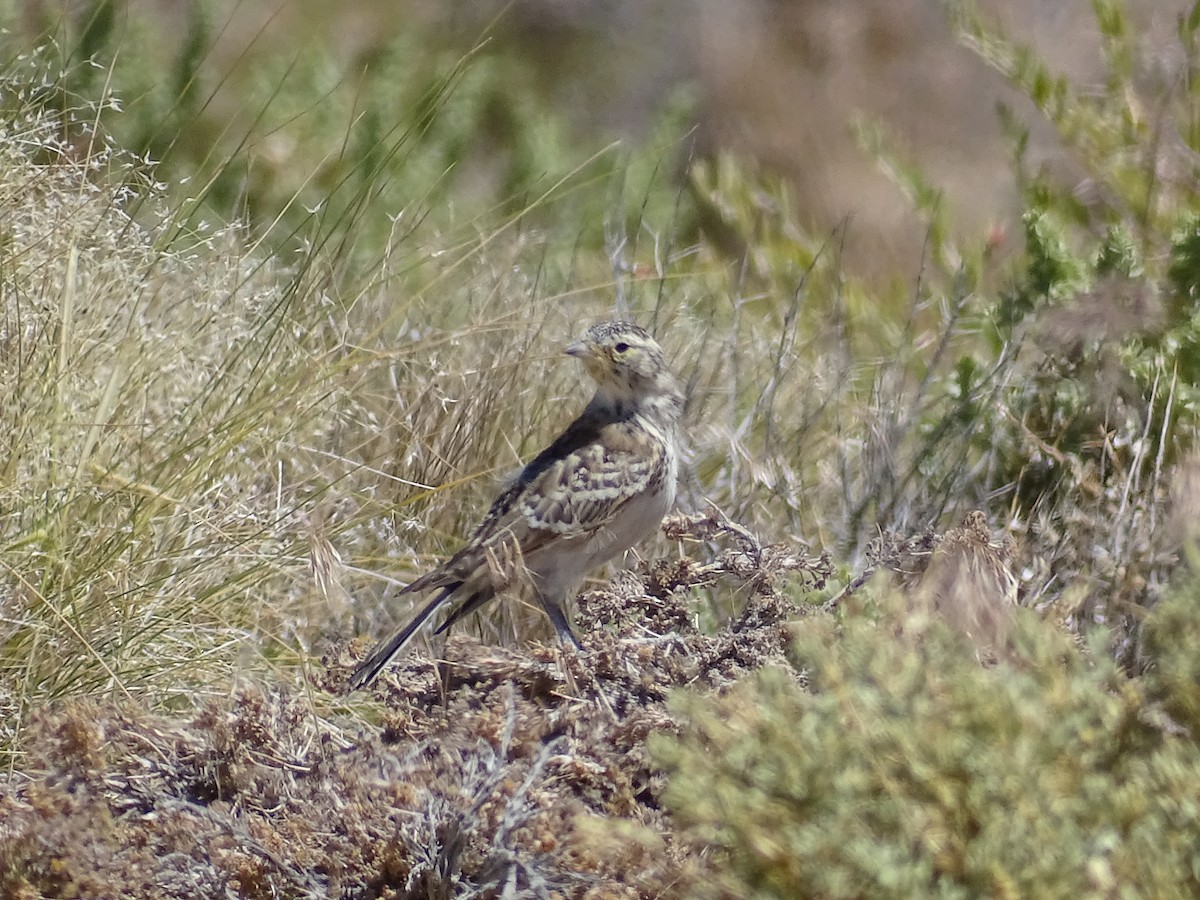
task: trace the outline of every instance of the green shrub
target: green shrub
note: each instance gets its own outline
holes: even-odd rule
[[[810,620],[797,628],[792,661],[808,673],[808,691],[786,670],[766,671],[718,699],[679,696],[676,703],[688,722],[678,739],[660,739],[652,746],[673,778],[666,798],[677,820],[696,845],[712,853],[709,882],[688,886],[699,896],[815,897],[1182,896],[1200,891],[1200,753],[1193,740],[1156,728],[1144,686],[1125,678],[1103,657],[1082,650],[1054,627],[1029,613],[1019,618],[1003,662],[981,667],[971,644],[934,617],[911,611],[893,595],[847,614],[839,629],[830,621]],[[1200,655],[1200,610],[1190,599],[1186,630],[1169,627],[1193,660]]]
[[[1156,607],[1145,628],[1144,652],[1153,665],[1147,676],[1150,693],[1194,741],[1200,740],[1200,614],[1200,579],[1190,572],[1180,587]],[[1193,568],[1196,554],[1193,549]]]

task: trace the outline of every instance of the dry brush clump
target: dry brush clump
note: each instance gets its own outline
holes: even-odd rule
[[[373,691],[374,703],[347,697],[340,708],[291,689],[244,684],[187,716],[159,717],[130,702],[70,700],[40,711],[30,727],[25,770],[0,786],[0,885],[10,896],[178,896],[223,892],[242,897],[654,896],[667,892],[697,862],[677,839],[661,801],[665,779],[646,751],[647,738],[680,728],[667,699],[682,687],[718,694],[763,665],[785,667],[794,607],[769,586],[795,571],[816,586],[827,574],[820,561],[767,544],[713,512],[690,523],[682,517],[672,524],[675,538],[731,541],[729,560],[756,554],[760,563],[663,568],[589,591],[579,600],[588,650],[580,655],[533,644],[517,652],[454,636],[437,659],[413,654],[385,673]],[[751,587],[753,612],[710,637],[692,626],[696,589],[720,576]],[[342,693],[348,671],[342,648],[311,687],[315,695]],[[379,717],[378,726],[362,722],[369,708]]]

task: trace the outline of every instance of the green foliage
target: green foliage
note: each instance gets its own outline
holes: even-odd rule
[[[1118,276],[1126,278],[1134,278],[1144,275],[1144,262],[1141,257],[1140,249],[1133,235],[1125,224],[1113,224],[1108,229],[1096,259],[1096,275],[1101,276]]]
[[[1151,692],[1178,724],[1183,726],[1192,740],[1200,740],[1200,579],[1193,573],[1198,559],[1195,547],[1190,547],[1189,554],[1192,571],[1187,574],[1182,584],[1166,599],[1156,607],[1145,629],[1144,651],[1155,664],[1148,676]]]
[[[945,247],[933,259],[941,267],[928,278],[933,297],[962,314],[945,320],[939,348],[948,348],[941,363],[923,372],[924,399],[914,420],[923,445],[907,456],[896,453],[897,471],[882,490],[900,489],[892,506],[928,517],[974,496],[977,503],[1007,503],[1010,520],[1028,537],[1028,558],[1061,585],[1081,576],[1092,586],[1074,615],[1076,628],[1100,621],[1117,626],[1112,639],[1122,662],[1136,669],[1137,607],[1153,606],[1170,568],[1170,552],[1160,552],[1163,491],[1173,465],[1194,453],[1200,405],[1200,318],[1195,309],[1200,280],[1200,194],[1189,172],[1191,151],[1162,136],[1177,130],[1191,145],[1200,109],[1200,87],[1195,82],[1197,6],[1180,21],[1180,47],[1187,61],[1178,80],[1160,75],[1119,1],[1093,5],[1107,73],[1101,90],[1085,90],[1059,75],[1031,49],[1013,42],[970,4],[952,3],[963,40],[1030,99],[1060,133],[1066,177],[1027,169],[1028,127],[1012,110],[1005,113],[1013,144],[1014,171],[1025,202],[1022,251],[999,277],[974,262],[980,255]],[[890,167],[924,212],[935,193],[916,175]],[[1029,589],[1040,592],[1042,574],[1034,575]]]
[[[859,142],[908,197],[927,228],[920,282],[900,295],[865,288],[837,270],[837,233],[824,242],[796,229],[785,186],[727,160],[693,169],[693,187],[704,236],[742,264],[732,294],[775,301],[745,306],[769,319],[784,297],[798,297],[800,349],[835,386],[821,411],[805,414],[785,445],[796,449],[786,478],[805,482],[803,459],[836,456],[846,520],[838,536],[854,544],[882,521],[927,522],[964,503],[1009,504],[1011,517],[1025,525],[1077,517],[1098,529],[1118,518],[1138,539],[1109,535],[1126,571],[1142,570],[1131,582],[1154,583],[1160,576],[1143,569],[1151,555],[1126,556],[1139,541],[1153,541],[1124,516],[1154,518],[1158,499],[1148,488],[1192,448],[1197,427],[1200,331],[1191,314],[1195,223],[1200,203],[1194,179],[1169,174],[1190,170],[1190,158],[1162,135],[1176,127],[1189,130],[1200,108],[1200,87],[1159,80],[1119,2],[1094,6],[1107,71],[1102,90],[1085,90],[1052,70],[1032,49],[1013,42],[968,4],[952,4],[964,41],[1029,97],[1062,136],[1065,177],[1027,169],[1028,127],[1008,110],[1016,178],[1024,199],[1021,252],[1002,268],[988,240],[954,242],[935,179],[896,150],[878,124],[859,123]],[[836,449],[813,448],[812,430],[834,430],[842,437]],[[1080,540],[1076,562],[1084,566],[1094,533]],[[1183,49],[1192,54],[1194,36],[1184,21],[1180,32]]]
[[[1192,179],[1163,180],[1158,164],[1160,154],[1167,152],[1157,133],[1167,116],[1187,134],[1194,130],[1200,108],[1196,103],[1200,88],[1189,79],[1180,95],[1171,96],[1172,86],[1158,85],[1161,96],[1148,103],[1140,77],[1137,43],[1121,0],[1098,0],[1092,5],[1103,41],[1102,50],[1107,76],[1103,91],[1072,84],[1066,77],[1056,74],[1032,48],[1014,42],[968,0],[950,0],[962,41],[1026,95],[1056,128],[1075,162],[1092,182],[1091,198],[1085,201],[1059,182],[1040,177],[1027,184],[1080,225],[1124,219],[1136,223],[1141,230],[1161,231],[1182,208],[1195,207],[1198,197]],[[1189,50],[1194,36],[1185,30],[1180,33],[1185,50]],[[1025,164],[1021,150],[1017,166]]]
[[[52,100],[60,110],[77,103],[97,103],[96,124],[122,147],[157,162],[156,176],[170,184],[187,184],[187,198],[175,216],[177,222],[246,220],[271,248],[290,253],[298,246],[333,248],[342,258],[340,268],[362,276],[417,224],[466,244],[506,216],[532,227],[550,197],[557,205],[553,213],[583,224],[572,242],[602,248],[609,219],[615,212],[623,230],[637,235],[643,219],[659,230],[676,217],[677,193],[663,179],[664,159],[674,153],[689,106],[685,100],[670,105],[650,153],[576,152],[565,116],[544,96],[531,63],[518,54],[500,52],[482,35],[473,50],[465,35],[449,36],[450,23],[438,20],[421,27],[390,29],[362,42],[350,58],[335,39],[336,30],[310,27],[329,12],[318,4],[296,5],[303,26],[284,26],[240,45],[209,1],[181,7],[182,27],[165,34],[161,11],[111,0],[96,0],[42,26],[53,38],[61,70]],[[10,20],[9,50],[18,51],[19,23]],[[623,202],[614,205],[612,183]],[[384,16],[368,9],[359,16]]]
[[[677,703],[688,724],[677,738],[662,737],[651,746],[672,775],[667,802],[692,839],[715,855],[703,882],[688,886],[695,896],[817,897],[1154,896],[1189,894],[1200,889],[1200,807],[1188,800],[1200,792],[1200,751],[1193,741],[1152,727],[1144,689],[1120,675],[1110,662],[1082,651],[1053,626],[1028,614],[1020,618],[1003,662],[981,667],[971,644],[940,621],[890,595],[849,612],[839,626],[817,618],[797,627],[792,661],[809,672],[809,691],[783,670],[767,671],[718,699],[678,696]],[[1185,629],[1175,635],[1177,662],[1200,657],[1200,609],[1190,597]],[[1182,623],[1164,618],[1168,631]]]
[[[1049,210],[1037,209],[1025,213],[1025,256],[1011,288],[1001,291],[990,317],[995,358],[982,367],[974,356],[961,357],[956,375],[947,380],[945,391],[950,398],[991,396],[998,401],[1005,417],[977,439],[976,452],[1000,451],[993,472],[998,485],[1013,485],[1027,510],[1035,503],[1053,504],[1055,495],[1078,488],[1078,475],[1086,469],[1094,477],[1125,477],[1130,465],[1176,458],[1192,444],[1200,379],[1200,321],[1185,302],[1158,303],[1158,290],[1148,276],[1141,247],[1127,224],[1109,225],[1102,240],[1080,251],[1071,247],[1066,227]],[[1194,232],[1188,225],[1175,230],[1170,266],[1162,292],[1187,298]],[[1151,443],[1140,451],[1139,459],[1113,463],[1113,446],[1130,446],[1143,437]],[[1096,438],[1114,428],[1123,436],[1106,443]],[[1029,452],[1039,448],[1040,464]]]
[[[1172,235],[1171,262],[1167,273],[1172,293],[1172,311],[1174,319],[1179,320],[1188,316],[1195,307],[1200,296],[1200,213],[1194,213],[1184,218]]]
[[[1049,210],[1034,208],[1025,212],[1022,217],[1025,241],[1025,260],[1023,273],[1014,289],[1001,295],[996,318],[998,326],[1006,333],[1041,305],[1074,295],[1085,289],[1087,282],[1087,271],[1081,259],[1070,250],[1065,230]]]
[[[697,208],[697,223],[710,245],[729,258],[744,261],[745,277],[752,279],[753,286],[793,284],[810,273],[819,257],[824,257],[823,271],[828,270],[831,252],[804,232],[796,223],[795,211],[785,183],[777,176],[760,171],[731,155],[725,154],[713,159],[699,160],[690,172],[688,187]]]

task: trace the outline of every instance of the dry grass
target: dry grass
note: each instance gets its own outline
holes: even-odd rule
[[[296,311],[294,277],[245,253],[245,237],[236,229],[195,230],[167,245],[175,224],[149,169],[110,147],[89,128],[86,106],[55,117],[38,110],[33,67],[12,73],[3,88],[7,100],[25,111],[5,120],[3,209],[2,417],[9,440],[4,468],[3,530],[5,679],[19,699],[113,692],[126,697],[166,689],[162,670],[175,670],[188,692],[229,673],[239,645],[250,631],[270,635],[278,631],[277,604],[247,603],[247,592],[284,595],[290,589],[286,561],[296,537],[298,497],[283,466],[316,428],[312,398],[328,390],[310,364],[320,355],[306,310]],[[18,727],[24,716],[5,715],[6,727]]]

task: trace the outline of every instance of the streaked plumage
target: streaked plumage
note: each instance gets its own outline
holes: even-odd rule
[[[631,323],[607,322],[593,327],[566,351],[581,360],[598,385],[595,395],[577,419],[503,490],[464,547],[440,567],[409,584],[401,593],[438,592],[398,633],[379,644],[351,675],[353,690],[369,684],[443,603],[454,607],[436,631],[440,633],[508,587],[526,584],[538,599],[561,639],[579,645],[564,611],[565,602],[590,570],[623,552],[651,533],[674,502],[679,456],[679,422],[683,407],[683,392],[666,365],[661,348],[645,330]]]

